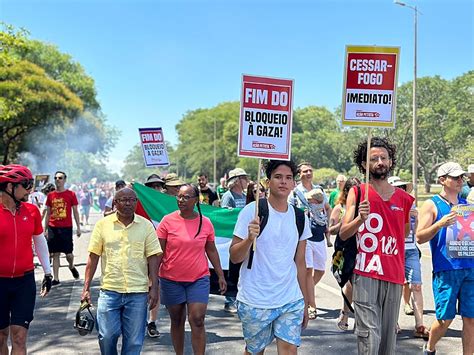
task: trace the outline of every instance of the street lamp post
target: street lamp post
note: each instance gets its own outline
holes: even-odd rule
[[[417,114],[416,95],[417,73],[417,19],[418,13],[417,6],[411,6],[405,3],[399,1],[395,1],[395,4],[409,8],[414,11],[414,67],[413,90],[413,94],[412,111],[413,115],[412,130],[413,135],[412,144],[412,179],[414,191],[414,196],[417,202],[418,192],[417,179],[418,175],[417,162]]]
[[[216,149],[216,118],[214,115],[214,127],[213,144],[213,158],[214,162],[213,171],[213,178],[216,189],[217,187],[217,168]]]

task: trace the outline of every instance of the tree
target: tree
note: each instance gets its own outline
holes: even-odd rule
[[[160,176],[164,176],[169,172],[176,172],[176,167],[174,163],[169,167],[157,167],[149,168],[145,167],[144,162],[143,152],[142,148],[140,144],[136,144],[129,152],[127,156],[124,161],[124,165],[122,169],[122,174],[124,179],[128,181],[135,181],[139,182],[144,183],[149,176],[154,173]],[[172,146],[169,142],[166,142],[168,156],[170,163],[174,161],[175,152]]]
[[[449,160],[455,160],[465,152],[472,157],[472,145],[468,145],[473,139],[473,104],[474,70],[450,81],[443,79],[438,76],[420,78],[417,82],[417,158],[420,169],[420,174],[423,178],[426,192],[430,192],[430,186],[434,179],[434,174],[440,165]],[[395,130],[388,132],[389,137],[397,144],[398,149],[397,156],[399,169],[411,170],[412,124],[412,82],[404,83],[398,90],[397,111],[397,126]],[[467,144],[459,144],[466,141]]]
[[[22,157],[29,163],[35,165],[38,170],[47,171],[55,168],[48,165],[52,161],[63,163],[72,151],[92,154],[84,154],[77,164],[76,170],[81,170],[80,176],[86,176],[87,166],[97,165],[101,167],[106,167],[103,162],[118,137],[118,131],[107,124],[96,97],[95,81],[86,74],[84,68],[69,55],[61,52],[55,46],[38,41],[28,39],[28,33],[23,30],[16,30],[11,26],[3,24],[4,29],[0,34],[0,44],[3,49],[0,56],[1,65],[0,72],[0,114],[2,139],[0,145],[4,163]]]
[[[26,135],[46,122],[57,124],[67,121],[82,111],[83,107],[81,100],[64,85],[49,78],[43,69],[29,62],[10,58],[10,60],[0,57],[1,62],[0,69],[0,92],[2,93],[0,119],[2,123],[0,129],[3,164],[14,158],[21,143]]]
[[[238,123],[239,113],[239,102],[227,102],[210,109],[200,109],[187,112],[176,126],[179,142],[176,154],[177,162],[177,169],[181,176],[187,177],[196,174],[201,171],[206,171],[211,178],[213,175],[214,156],[213,158],[214,141],[216,145],[217,177],[221,177],[227,172],[237,166],[239,160],[236,154],[237,148]],[[214,140],[214,121],[216,125],[216,136]]]

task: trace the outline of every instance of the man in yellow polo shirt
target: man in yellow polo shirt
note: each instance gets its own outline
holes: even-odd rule
[[[158,293],[158,286],[156,277],[161,259],[162,251],[151,222],[135,213],[137,198],[135,192],[129,188],[124,188],[116,193],[114,200],[117,211],[97,222],[93,231],[88,248],[89,254],[85,275],[85,281],[81,299],[90,302],[90,286],[100,258],[101,258],[102,279],[97,308],[97,318],[101,355],[117,354],[117,344],[118,338],[122,333],[122,354],[140,354],[144,340],[147,311],[147,303],[151,310],[157,305]],[[149,289],[149,278],[152,284]]]

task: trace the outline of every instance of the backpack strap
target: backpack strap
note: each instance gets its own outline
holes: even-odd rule
[[[258,209],[258,215],[260,219],[260,232],[257,238],[261,235],[268,221],[269,213],[268,200],[264,198],[259,200]],[[305,223],[305,216],[304,212],[300,209],[292,205],[294,209],[295,213],[295,219],[296,225],[298,230],[299,238],[301,237],[304,231]],[[249,252],[249,258],[247,266],[248,269],[251,269],[253,261],[254,252],[252,247]]]
[[[355,220],[358,215],[358,211],[360,203],[361,197],[361,190],[360,185],[356,185],[357,193],[356,200],[356,204],[355,208],[354,217]]]
[[[260,236],[264,229],[268,221],[269,212],[268,203],[267,199],[263,198],[258,200],[258,215],[260,219],[260,232],[257,238]],[[248,269],[251,269],[253,261],[254,252],[252,246],[249,253],[249,258],[247,266]]]
[[[293,205],[294,210],[295,212],[295,216],[296,224],[298,231],[299,237],[300,239],[304,231],[305,223],[305,215],[303,211],[299,208]]]

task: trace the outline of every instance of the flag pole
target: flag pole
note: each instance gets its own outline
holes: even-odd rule
[[[258,212],[259,198],[259,194],[261,174],[261,160],[259,157],[258,162],[258,167],[257,180],[256,185],[257,183],[257,188],[255,194],[255,219],[258,219]],[[254,252],[256,249],[256,238],[255,238],[252,246]]]
[[[369,169],[370,161],[370,157],[371,137],[371,128],[368,128],[367,146],[366,159],[366,174],[365,178],[366,182],[365,195],[365,200],[369,201],[368,200],[369,188],[369,180],[370,174]]]

